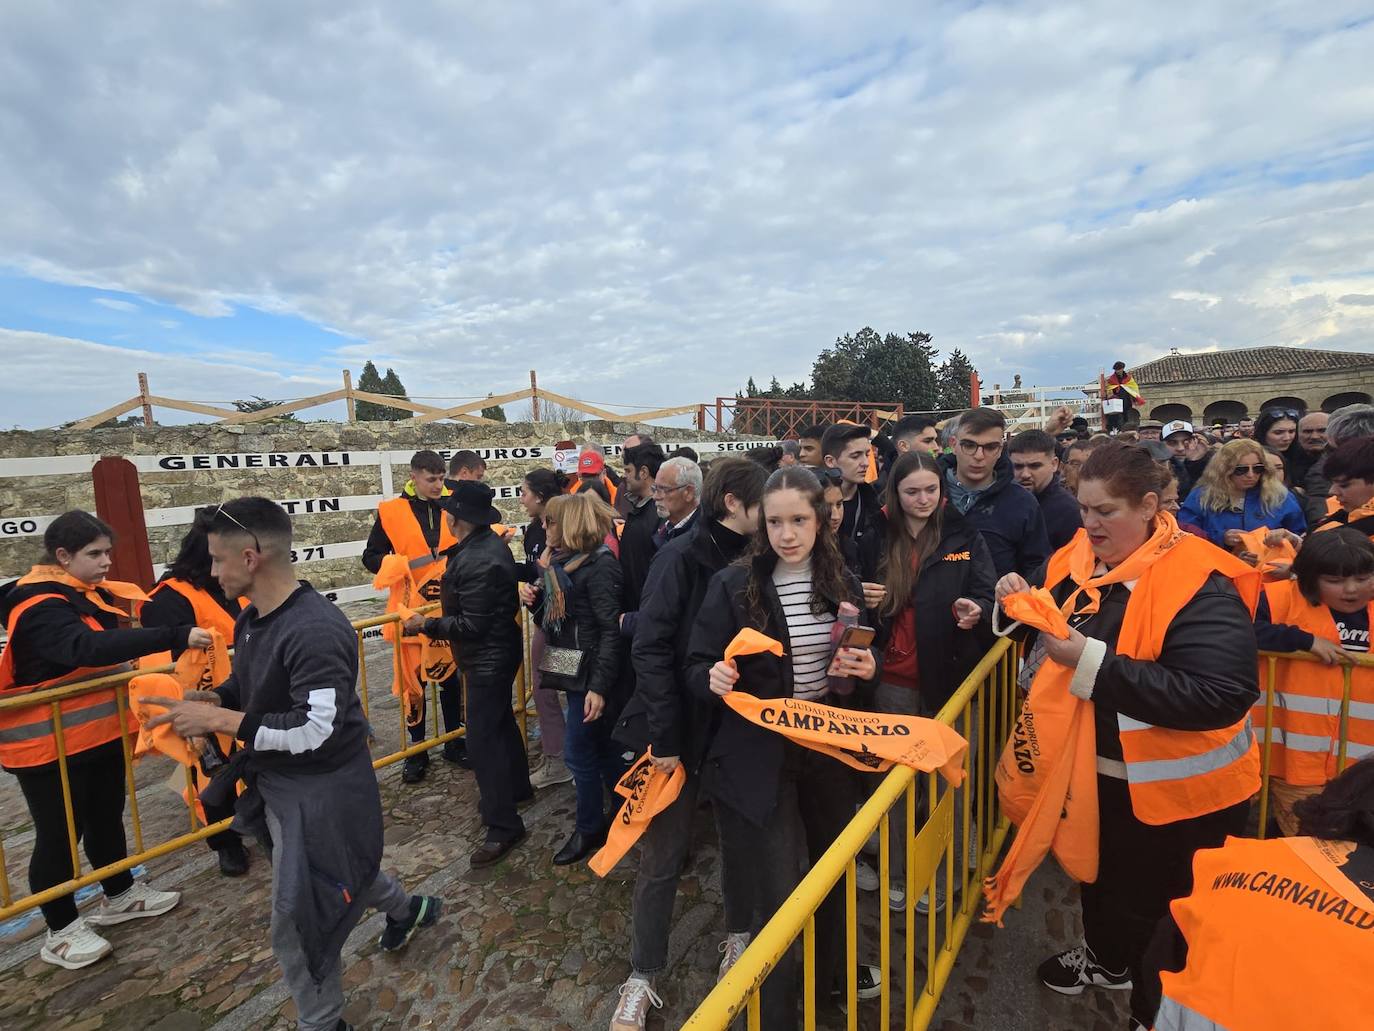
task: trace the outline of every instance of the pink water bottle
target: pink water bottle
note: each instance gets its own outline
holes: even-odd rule
[[[831,629],[832,660],[844,633],[849,627],[857,626],[859,621],[859,609],[851,602],[842,602],[838,609],[836,620]],[[830,693],[840,696],[847,696],[853,693],[856,685],[853,677],[830,675],[828,679]]]

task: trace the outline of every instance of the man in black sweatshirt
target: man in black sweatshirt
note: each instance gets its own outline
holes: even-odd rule
[[[341,953],[345,940],[367,907],[385,911],[388,923],[379,943],[384,951],[402,948],[417,929],[437,920],[440,899],[406,894],[396,879],[381,870],[383,820],[379,792],[368,747],[369,728],[357,695],[357,642],[351,624],[333,604],[295,577],[291,562],[291,522],[285,511],[267,498],[243,498],[220,505],[211,518],[208,538],[214,574],[229,597],[247,596],[251,603],[237,620],[234,672],[215,692],[189,692],[187,700],[156,699],[169,710],[149,725],[168,723],[183,737],[228,733],[239,740],[242,749],[218,772],[204,796],[232,796],[234,780],[242,778],[247,788],[237,801],[235,829],[256,835],[271,855],[273,870],[271,945],[296,1004],[301,1031],[344,1031]]]

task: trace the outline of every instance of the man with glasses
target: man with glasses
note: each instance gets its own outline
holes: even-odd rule
[[[296,576],[291,561],[292,527],[288,513],[267,498],[238,498],[219,507],[207,525],[212,571],[229,597],[246,596],[251,603],[239,618],[233,674],[214,692],[190,692],[186,700],[148,699],[168,710],[147,725],[169,724],[183,738],[222,733],[234,736],[244,745],[217,774],[202,796],[208,802],[233,800],[235,783],[242,778],[247,790],[237,799],[236,829],[257,835],[272,859],[271,946],[296,1005],[298,1026],[313,1031],[344,1028],[341,953],[346,938],[368,907],[388,916],[379,944],[386,952],[401,949],[418,929],[433,924],[439,915],[440,899],[407,894],[395,878],[381,869],[384,815],[368,745],[370,730],[357,693],[358,651],[354,629],[336,606]]]
[[[1044,519],[1035,497],[1014,481],[1012,466],[1004,453],[1006,420],[996,409],[979,407],[960,415],[953,453],[941,458],[950,503],[981,532],[991,551],[998,578],[1014,571],[1029,579],[1049,557],[1050,547]]]
[[[690,531],[696,520],[703,477],[698,464],[680,456],[666,461],[658,470],[651,492],[661,523],[655,538],[656,551],[670,540]]]

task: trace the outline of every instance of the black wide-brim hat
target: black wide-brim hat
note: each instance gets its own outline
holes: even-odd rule
[[[474,525],[489,525],[500,522],[502,515],[492,503],[496,492],[478,480],[445,480],[445,485],[451,492],[440,499],[440,506],[457,520]]]

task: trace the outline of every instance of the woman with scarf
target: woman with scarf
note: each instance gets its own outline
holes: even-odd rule
[[[622,576],[620,565],[604,541],[611,530],[610,510],[593,495],[586,492],[549,499],[544,510],[544,526],[551,557],[537,586],[522,592],[546,638],[541,665],[541,686],[564,692],[568,710],[563,757],[576,788],[576,820],[573,834],[553,858],[554,865],[570,865],[587,857],[604,843],[608,829],[604,791],[613,790],[624,769],[609,732],[614,722],[614,690],[619,678],[622,655],[619,622],[622,606]]]
[[[1040,776],[1038,802],[1046,802],[1048,777],[1040,770],[1068,751],[1076,761],[1070,794],[1029,810],[1003,868],[989,882],[990,915],[998,918],[1054,837],[1055,852],[1086,857],[1081,894],[1085,943],[1044,961],[1037,972],[1045,986],[1066,995],[1080,995],[1086,986],[1125,990],[1141,983],[1141,964],[1148,942],[1172,901],[1190,892],[1193,854],[1243,832],[1259,779],[1259,754],[1247,717],[1259,695],[1253,614],[1260,572],[1194,535],[1184,533],[1160,503],[1164,474],[1144,449],[1113,441],[1094,450],[1081,470],[1078,494],[1084,527],[1032,580],[1048,589],[1069,628],[1064,639],[1042,631],[1030,646],[1024,668],[1031,681],[1028,707],[1034,716],[1035,747],[1024,744],[1010,770],[1005,756],[997,780],[1005,801],[1015,789],[1017,768],[1028,778]],[[1077,711],[1075,699],[1087,701],[1080,751],[1068,748],[1058,712]],[[998,602],[1030,588],[1023,577],[1010,573],[996,584]],[[1147,1028],[1155,1015],[1138,993],[1133,993],[1132,1014]],[[1020,859],[1036,840],[1047,843],[1039,855]],[[1025,712],[1014,737],[1027,739]]]
[[[8,628],[8,643],[0,660],[0,698],[7,699],[119,670],[135,659],[165,651],[209,646],[211,639],[207,630],[189,625],[132,629],[119,627],[129,616],[128,603],[148,600],[137,585],[107,580],[114,537],[110,527],[88,512],[73,510],[55,519],[44,533],[44,559],[0,595],[0,616]],[[122,818],[126,784],[121,724],[114,689],[65,698],[60,704],[72,808],[77,834],[94,869],[118,862],[128,857]],[[29,888],[35,894],[74,877],[56,740],[50,706],[0,710],[0,765],[17,777],[34,823],[35,838],[29,866]],[[39,956],[46,962],[69,969],[84,968],[112,952],[112,946],[90,928],[163,914],[178,904],[180,893],[155,891],[125,871],[102,880],[105,899],[96,911],[82,918],[69,894],[40,906],[49,930]]]

